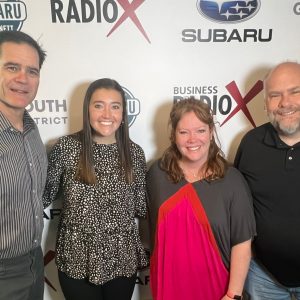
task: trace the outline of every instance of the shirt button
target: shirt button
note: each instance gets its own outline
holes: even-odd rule
[[[35,193],[36,192],[33,188],[32,192]]]
[[[294,159],[290,156],[287,158],[290,160]]]
[[[39,219],[39,217],[37,216],[34,217],[37,219]]]

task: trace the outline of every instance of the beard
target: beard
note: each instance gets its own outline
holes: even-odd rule
[[[278,114],[278,112],[277,110],[275,114],[272,112],[268,112],[268,115],[270,122],[280,135],[282,135],[288,137],[293,135],[298,132],[300,132],[300,118],[295,118],[297,119],[288,121],[280,119],[276,119],[276,114]],[[298,109],[294,111],[299,113],[299,109]]]

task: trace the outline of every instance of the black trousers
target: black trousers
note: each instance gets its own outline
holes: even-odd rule
[[[67,276],[64,272],[58,271],[58,275],[61,287],[66,300],[80,300],[84,299],[93,300],[131,300],[135,285],[136,279],[136,273],[130,277],[119,277],[112,280],[102,285],[95,285],[91,283],[86,279],[74,279]]]

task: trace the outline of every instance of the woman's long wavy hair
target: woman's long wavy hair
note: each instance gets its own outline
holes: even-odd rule
[[[132,183],[133,179],[132,161],[130,153],[130,142],[126,103],[125,93],[119,83],[112,79],[106,78],[102,78],[91,83],[86,92],[83,105],[83,129],[79,133],[79,138],[82,145],[82,149],[76,174],[76,179],[86,184],[96,184],[97,180],[95,170],[93,156],[93,130],[90,124],[89,108],[91,99],[94,92],[99,89],[107,89],[114,90],[120,93],[122,98],[122,106],[123,110],[122,115],[122,121],[115,134],[119,155],[120,168],[123,170],[125,177],[127,183]]]
[[[165,171],[172,182],[177,183],[184,178],[183,172],[179,165],[179,161],[182,157],[176,145],[176,128],[183,115],[189,112],[194,112],[198,119],[209,126],[210,132],[212,132],[212,138],[210,143],[207,162],[202,170],[205,180],[210,181],[224,177],[228,164],[223,153],[218,145],[219,144],[212,112],[209,106],[205,103],[192,97],[181,100],[174,105],[170,113],[169,126],[171,127],[170,140],[171,144],[165,151],[161,160],[160,167]],[[218,144],[215,142],[217,138]]]

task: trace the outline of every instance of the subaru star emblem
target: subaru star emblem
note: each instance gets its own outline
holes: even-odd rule
[[[245,21],[253,17],[258,11],[260,7],[260,0],[229,1],[225,1],[217,0],[213,1],[207,0],[197,0],[197,8],[200,13],[205,17],[213,21],[223,23],[236,23]]]

